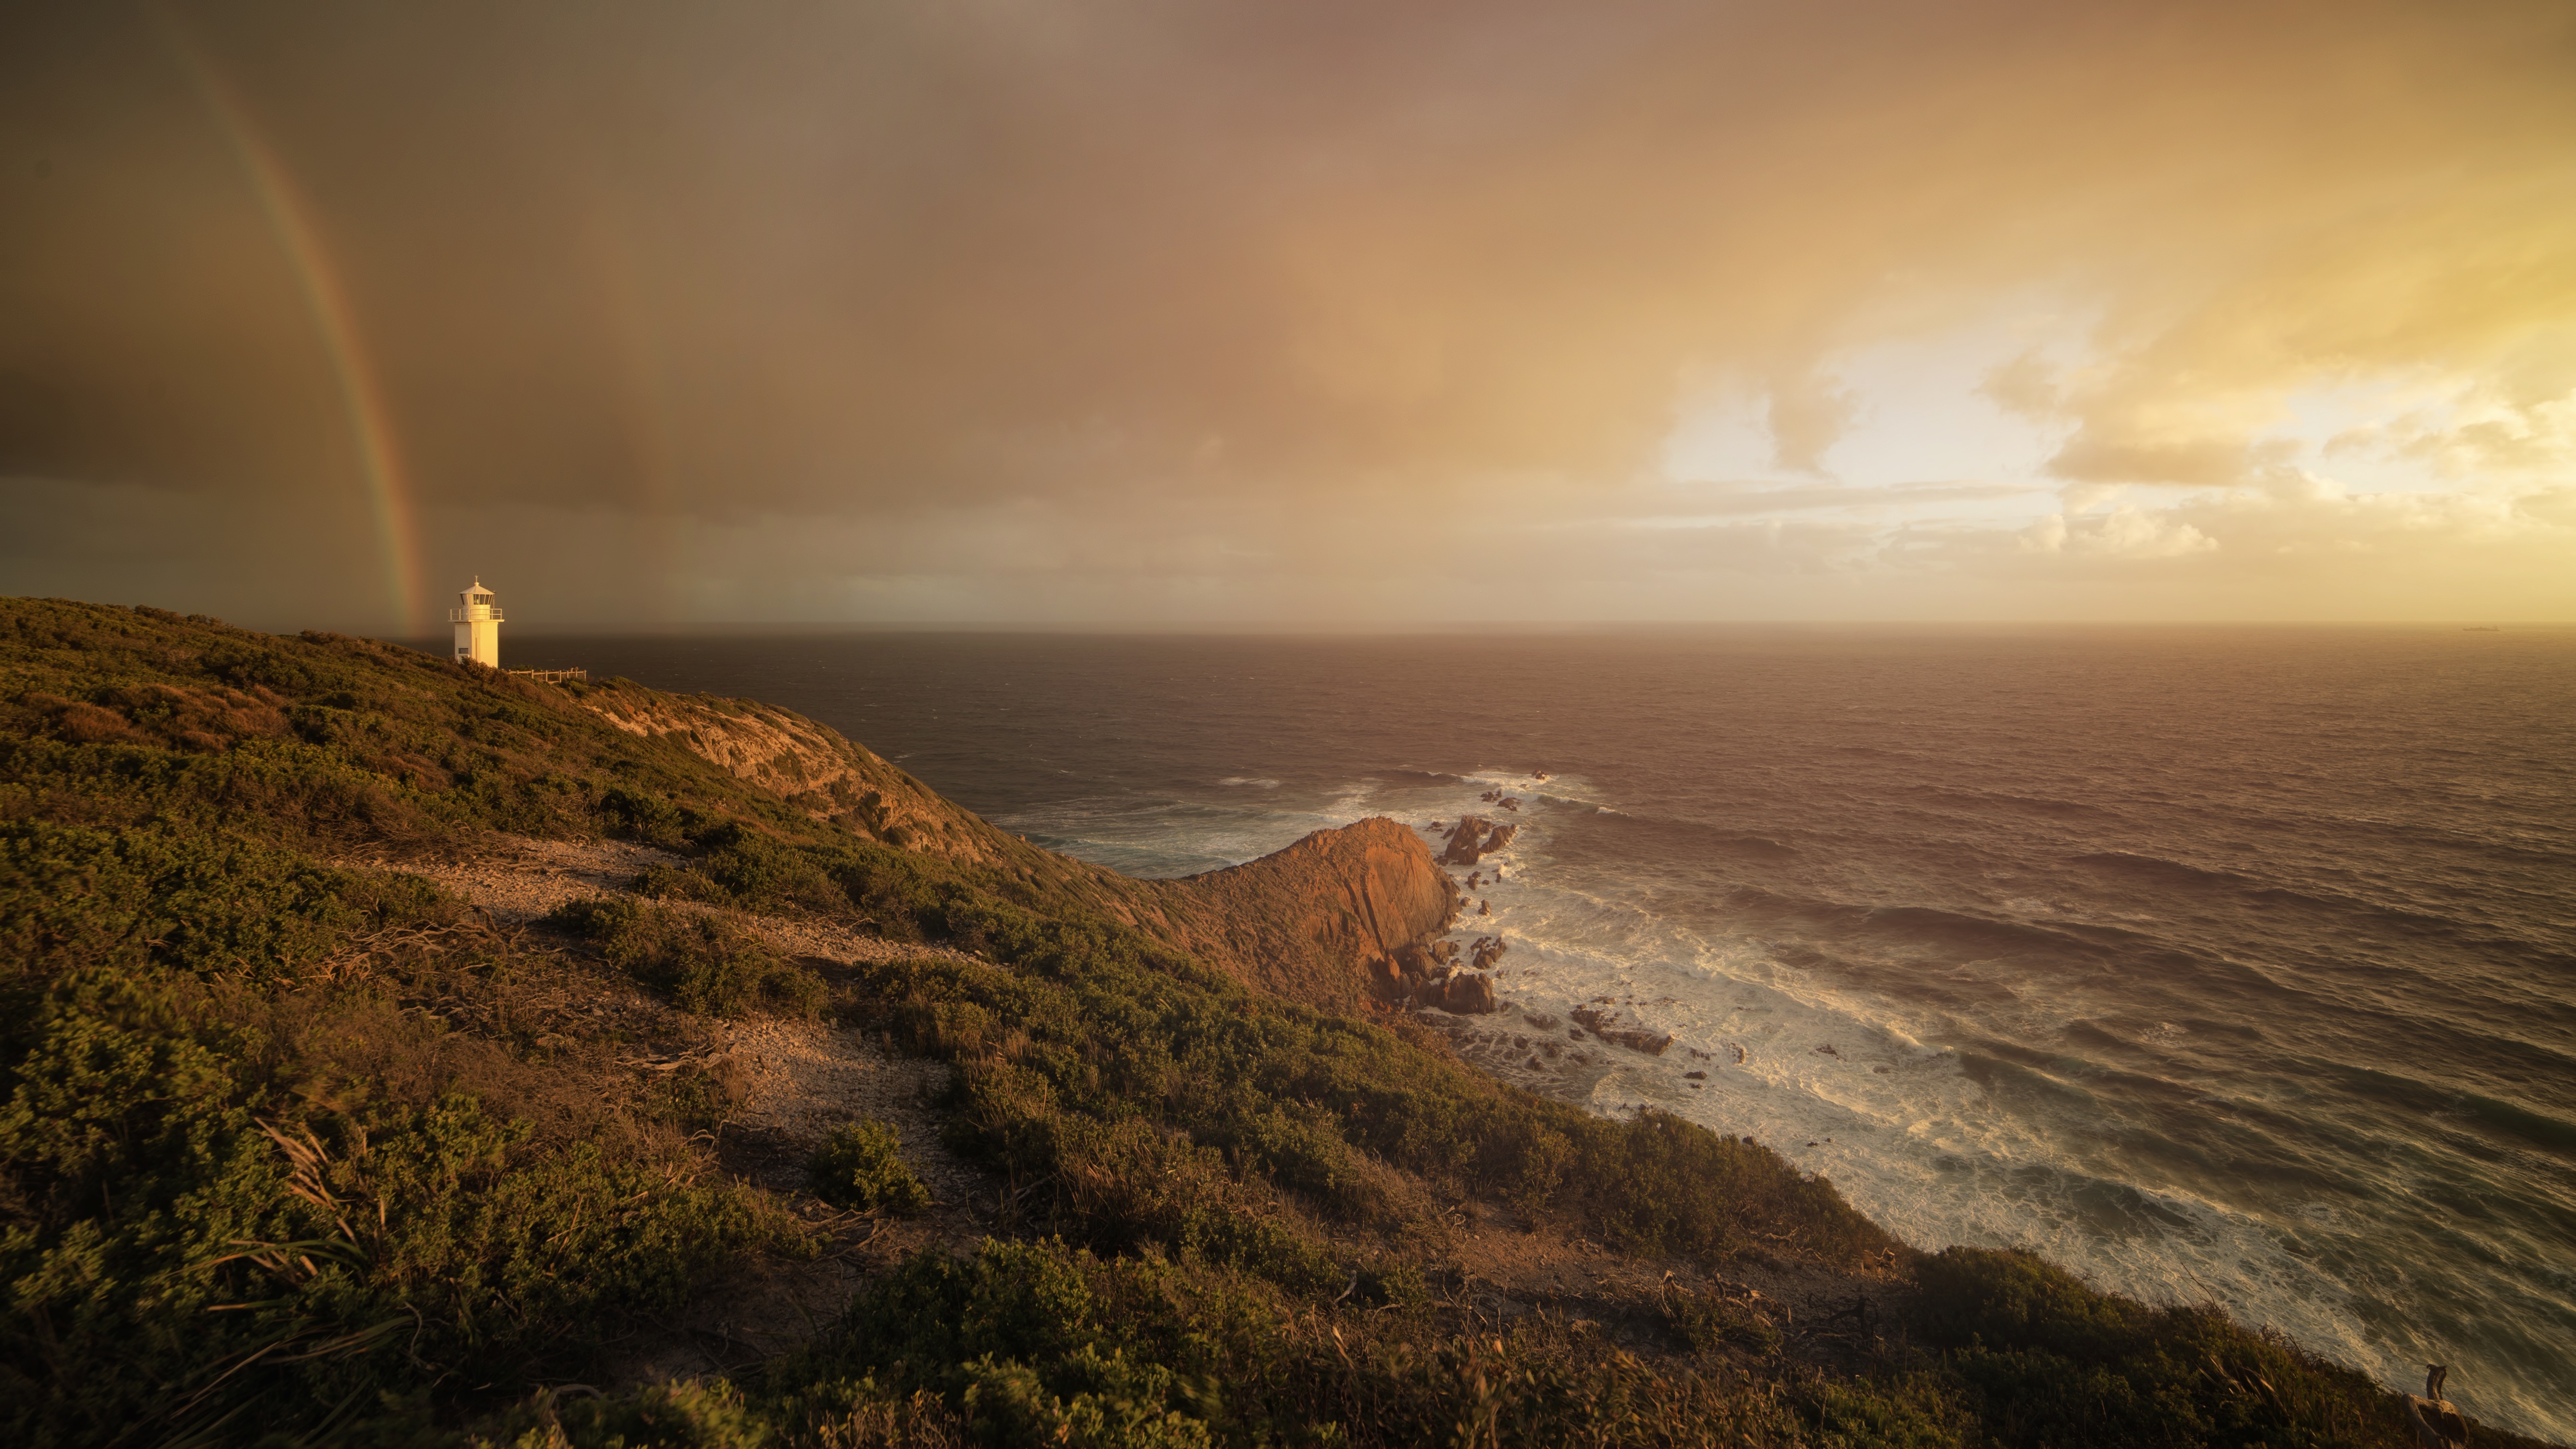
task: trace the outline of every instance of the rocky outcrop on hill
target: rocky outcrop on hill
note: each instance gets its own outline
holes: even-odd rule
[[[1013,837],[937,795],[908,774],[833,729],[779,707],[736,699],[668,694],[629,686],[597,689],[582,696],[582,705],[617,729],[635,735],[670,740],[742,780],[772,792],[814,819],[830,821],[887,844],[964,863],[991,864],[1015,854]]]

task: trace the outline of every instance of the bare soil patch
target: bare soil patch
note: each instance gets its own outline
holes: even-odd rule
[[[703,1072],[722,1085],[728,1105],[711,1144],[721,1170],[779,1194],[823,1236],[826,1247],[814,1261],[763,1259],[741,1264],[612,1359],[612,1386],[734,1369],[805,1342],[874,1274],[924,1247],[970,1248],[991,1230],[1003,1191],[996,1178],[949,1151],[939,1137],[942,1114],[931,1104],[948,1085],[946,1064],[903,1056],[866,1027],[768,1017],[723,1021],[685,1017],[624,982],[594,981],[588,991],[551,990],[546,1010],[562,1022],[561,1044],[600,1034],[631,1043],[614,1065],[650,1072]],[[345,859],[342,867],[420,874],[462,897],[514,941],[542,918],[576,899],[635,895],[631,885],[647,868],[682,864],[678,855],[619,840],[558,841],[503,836],[434,857]],[[916,1219],[840,1213],[811,1195],[806,1165],[830,1129],[863,1118],[880,1120],[895,1130],[907,1162],[932,1192],[933,1208]],[[951,947],[894,941],[829,920],[741,914],[734,919],[782,952],[818,968],[929,956],[965,956]]]
[[[634,896],[633,881],[652,866],[677,867],[687,864],[679,855],[630,842],[611,840],[548,840],[496,834],[474,848],[423,858],[370,857],[334,861],[345,868],[401,871],[430,879],[459,895],[504,926],[528,924],[573,901],[600,896]],[[895,941],[853,926],[820,918],[741,914],[741,923],[787,955],[844,963],[942,956],[975,959],[948,946]],[[705,910],[709,907],[671,901],[678,910]]]
[[[768,1258],[746,1262],[700,1291],[688,1306],[614,1364],[613,1382],[619,1386],[714,1372],[730,1372],[805,1343],[837,1315],[853,1293],[904,1256],[927,1247],[966,1251],[992,1231],[1002,1192],[997,1178],[950,1152],[938,1137],[942,1114],[931,1104],[948,1082],[946,1064],[902,1056],[862,1028],[768,1018],[711,1024],[709,1067],[725,1084],[732,1106],[719,1131],[719,1153],[726,1170],[781,1195],[821,1234],[826,1246],[810,1263]],[[813,1152],[833,1127],[870,1117],[895,1129],[907,1163],[932,1191],[932,1210],[913,1219],[837,1212],[812,1195],[806,1169]]]

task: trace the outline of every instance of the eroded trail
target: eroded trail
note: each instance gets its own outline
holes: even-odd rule
[[[592,1028],[611,1023],[664,1049],[625,1060],[645,1074],[701,1076],[719,1089],[724,1108],[711,1133],[721,1169],[778,1194],[829,1236],[831,1246],[813,1262],[756,1259],[706,1287],[654,1337],[619,1360],[617,1382],[639,1383],[730,1369],[805,1342],[874,1272],[923,1247],[970,1248],[994,1229],[1008,1190],[994,1175],[952,1153],[939,1137],[943,1114],[930,1105],[947,1091],[947,1065],[901,1054],[867,1029],[768,1015],[729,1021],[688,1018],[621,982],[605,982],[587,999],[562,1001],[558,1010]],[[430,879],[478,909],[503,931],[521,933],[570,902],[604,896],[639,898],[632,885],[646,870],[683,864],[679,855],[628,842],[496,836],[469,850],[433,859],[344,858],[345,868],[396,870]],[[883,1122],[897,1133],[905,1159],[934,1195],[931,1211],[915,1219],[860,1217],[838,1212],[811,1195],[806,1163],[833,1128],[864,1119]],[[733,922],[804,965],[821,968],[925,957],[975,958],[946,946],[895,941],[835,922],[728,912]],[[674,902],[684,912],[712,908]]]

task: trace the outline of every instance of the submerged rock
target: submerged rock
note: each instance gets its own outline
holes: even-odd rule
[[[1467,815],[1449,832],[1440,859],[1446,864],[1474,866],[1482,857],[1506,848],[1517,833],[1517,825],[1496,824],[1481,817]]]
[[[1649,1055],[1660,1056],[1673,1044],[1672,1034],[1655,1032],[1620,1025],[1616,1014],[1584,1007],[1576,1009],[1569,1014],[1601,1040]]]

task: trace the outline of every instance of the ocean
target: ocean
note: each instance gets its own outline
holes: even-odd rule
[[[1140,876],[1183,875],[1257,857],[1318,828],[1382,814],[1420,826],[1474,812],[1521,823],[1517,840],[1482,868],[1465,934],[1503,937],[1502,997],[1530,1012],[1605,1005],[1677,1044],[1534,1082],[1608,1112],[1648,1103],[1771,1145],[1913,1244],[2027,1245],[2108,1288],[2158,1302],[2213,1301],[2396,1387],[2419,1389],[2427,1361],[2449,1364],[2451,1397],[2497,1425],[2576,1443],[2576,630],[2428,628],[1780,628],[1524,636],[1174,637],[897,633],[751,637],[512,639],[512,664],[582,665],[658,687],[773,700],[841,729],[1010,831]]]

